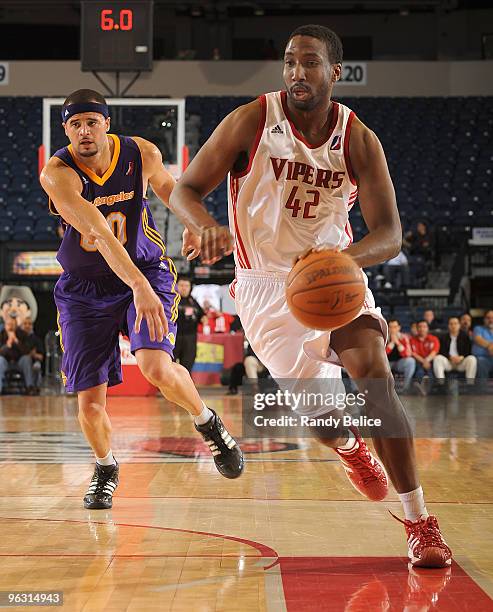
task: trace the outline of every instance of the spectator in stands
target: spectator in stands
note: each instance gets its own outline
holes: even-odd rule
[[[386,281],[385,288],[390,288],[392,287],[398,290],[403,286],[405,287],[409,286],[409,269],[408,260],[404,252],[401,250],[397,256],[387,261],[383,266],[383,274]]]
[[[416,360],[416,368],[415,375],[419,382],[426,376],[433,377],[433,368],[432,364],[435,357],[438,353],[440,348],[439,340],[436,336],[429,333],[429,327],[426,320],[420,320],[417,325],[417,336],[411,338],[412,357]]]
[[[467,334],[470,339],[472,340],[472,319],[471,315],[467,312],[461,315],[459,320],[460,324],[460,330]]]
[[[409,338],[401,332],[401,325],[397,319],[391,319],[388,324],[389,328],[389,338],[386,347],[386,351],[392,371],[403,375],[404,379],[404,386],[402,392],[408,392],[416,367],[416,363],[412,356],[412,351]]]
[[[434,311],[430,309],[426,309],[423,314],[423,318],[428,324],[429,330],[432,332],[436,332],[442,328],[442,322],[436,319]]]
[[[234,395],[238,394],[238,386],[242,385],[244,375],[251,381],[253,386],[257,387],[258,376],[266,372],[266,368],[260,361],[251,348],[250,344],[248,344],[243,361],[243,363],[238,363],[233,366],[231,372],[228,395]]]
[[[440,342],[440,347],[439,354],[433,359],[433,371],[439,385],[445,384],[445,373],[452,371],[465,372],[467,384],[472,385],[475,379],[477,370],[477,358],[471,354],[471,341],[468,335],[460,329],[459,317],[450,317],[448,320],[448,333],[444,334],[439,338]]]
[[[235,319],[234,315],[228,313],[224,313],[216,310],[205,301],[204,306],[205,315],[198,327],[199,333],[206,333],[204,329],[208,329],[207,333],[230,333],[231,326]]]
[[[418,323],[416,321],[412,321],[410,325],[410,337],[416,337],[418,333],[417,328]]]
[[[21,327],[26,335],[25,345],[29,351],[26,355],[31,361],[32,377],[33,385],[31,389],[28,388],[28,393],[34,395],[38,395],[41,381],[42,366],[44,359],[44,348],[42,340],[34,333],[32,318],[28,317],[24,321]]]
[[[214,47],[212,53],[212,58],[210,58],[214,61],[218,61],[222,59],[221,55],[220,50],[218,47]]]
[[[191,295],[192,284],[189,278],[181,277],[177,283],[177,290],[181,297],[178,308],[177,331],[177,335],[174,353],[175,360],[185,367],[191,373],[196,357],[197,343],[197,330],[200,322],[204,316],[204,312],[198,303]]]
[[[410,255],[416,255],[424,257],[428,259],[434,259],[434,241],[432,233],[429,230],[425,222],[419,220],[414,231],[410,231],[406,233],[403,239],[403,246]]]
[[[8,369],[12,367],[17,367],[22,373],[24,378],[24,382],[28,391],[34,387],[34,383],[32,375],[32,363],[28,354],[27,336],[23,330],[17,327],[16,317],[8,317],[4,322],[4,328],[0,333],[0,392],[1,392],[5,375]]]
[[[477,357],[478,367],[478,378],[485,379],[493,375],[493,308],[484,313],[484,325],[474,327],[473,332],[473,341],[472,354]]]

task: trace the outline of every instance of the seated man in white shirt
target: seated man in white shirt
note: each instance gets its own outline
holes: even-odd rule
[[[445,373],[455,370],[461,372],[465,372],[466,380],[467,384],[473,385],[476,376],[477,368],[477,360],[475,356],[471,355],[471,341],[468,335],[460,329],[460,322],[458,317],[450,317],[448,320],[448,333],[440,337],[440,351],[433,361],[433,371],[439,385],[445,383]]]
[[[397,256],[387,261],[383,266],[383,274],[386,281],[385,288],[392,288],[399,289],[403,286],[405,289],[409,284],[409,266],[407,257],[401,249]]]

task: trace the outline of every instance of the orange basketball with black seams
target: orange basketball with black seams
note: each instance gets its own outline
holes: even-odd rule
[[[330,331],[343,326],[352,321],[359,313],[365,300],[366,288],[362,272],[351,256],[342,252],[325,250],[318,252],[312,252],[295,264],[288,276],[286,288],[287,303],[292,313],[299,322],[308,327],[313,329]]]

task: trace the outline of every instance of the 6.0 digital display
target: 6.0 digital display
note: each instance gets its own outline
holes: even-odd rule
[[[153,13],[153,2],[145,0],[108,0],[104,1],[96,0],[82,0],[81,52],[82,70],[89,71],[143,71],[152,69]]]

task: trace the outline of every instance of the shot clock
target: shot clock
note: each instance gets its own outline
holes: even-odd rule
[[[153,13],[153,2],[146,0],[131,0],[127,2],[123,0],[82,0],[81,40],[81,62],[83,71],[144,71],[152,69]]]

